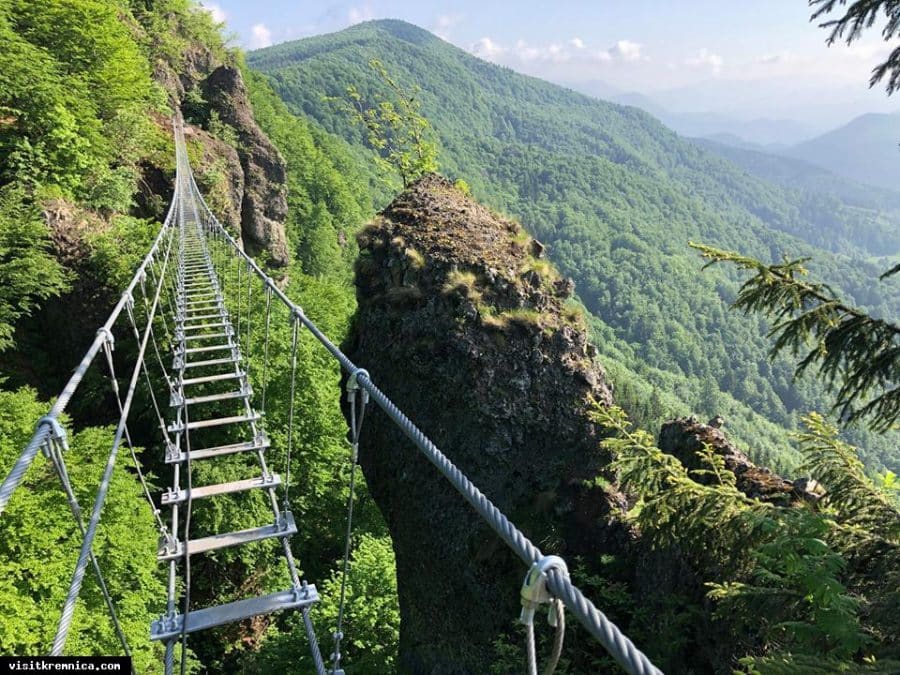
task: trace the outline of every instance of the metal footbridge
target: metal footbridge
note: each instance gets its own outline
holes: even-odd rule
[[[564,560],[543,553],[449,460],[371,380],[367,372],[350,361],[238,244],[210,211],[193,178],[180,122],[175,122],[176,174],[174,195],[162,227],[130,283],[48,414],[39,420],[33,437],[0,487],[1,514],[40,451],[48,458],[65,491],[83,540],[49,655],[63,655],[84,578],[89,567],[99,583],[125,655],[131,651],[92,547],[120,449],[126,446],[159,530],[158,562],[168,571],[168,587],[165,612],[149,624],[149,639],[165,643],[164,673],[174,673],[177,645],[181,644],[180,669],[184,674],[189,636],[214,627],[280,611],[300,611],[316,673],[343,674],[341,647],[358,444],[366,405],[376,404],[524,562],[527,573],[521,592],[526,638],[527,673],[537,673],[534,639],[534,612],[549,604],[556,633],[553,651],[544,673],[553,671],[561,651],[566,610],[586,627],[628,673],[660,673],[639,649],[589,601],[570,580]],[[316,587],[300,577],[291,542],[303,516],[292,513],[290,496],[298,331],[306,329],[346,372],[350,419],[351,470],[339,615],[328,665],[320,652],[312,619],[318,596]],[[72,489],[65,463],[66,432],[59,420],[92,364],[106,362],[120,417],[87,523]],[[223,549],[261,543],[278,553],[284,564],[284,584],[281,591],[214,606],[196,607],[191,602],[191,560]],[[291,393],[283,477],[272,471],[267,457],[272,445],[265,428],[265,407],[272,304],[285,306],[291,326]],[[158,422],[161,452],[171,469],[172,483],[155,498],[131,442],[128,424],[138,386],[146,386]],[[258,492],[268,506],[266,519],[249,528],[220,532],[198,532],[191,522],[193,504],[222,497],[251,498]],[[231,462],[234,455],[244,455],[245,477],[224,483],[194,484],[194,463]],[[115,325],[126,322],[126,338],[136,340],[137,356],[123,393],[112,360]],[[250,324],[251,306],[265,307],[265,328]],[[262,343],[262,373],[253,371],[254,338]]]

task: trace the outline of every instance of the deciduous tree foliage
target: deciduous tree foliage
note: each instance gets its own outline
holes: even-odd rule
[[[93,227],[80,236],[78,281],[120,292],[155,236],[159,223],[130,216],[141,161],[165,168],[173,165],[167,125],[158,123],[170,114],[149,74],[160,63],[179,71],[189,50],[207,49],[219,59],[232,59],[208,13],[189,0],[61,0],[49,3],[10,2],[0,5],[0,349],[11,347],[14,327],[44,300],[63,291],[74,273],[65,271],[51,254],[49,234],[41,212],[51,200],[64,203]],[[245,71],[258,119],[287,159],[290,217],[286,225],[298,263],[290,269],[288,291],[335,341],[341,340],[354,307],[350,263],[355,256],[354,232],[372,207],[354,159],[338,140],[289,113],[259,76]],[[9,611],[0,622],[0,653],[44,653],[52,637],[80,543],[61,490],[41,456],[3,517],[0,595]],[[326,583],[342,551],[349,459],[337,366],[308,335],[300,337],[292,506],[303,526],[294,544],[304,572],[314,582]],[[155,563],[156,527],[122,453],[123,465],[117,466],[96,547],[134,649],[137,672],[158,671],[162,652],[148,641],[149,622],[164,610],[164,569]],[[194,564],[193,594],[196,607],[283,588],[283,565],[272,565],[271,550],[259,546],[227,551]],[[290,384],[290,322],[285,315],[273,317],[269,368],[267,428],[274,441],[270,464],[283,474]],[[0,471],[5,475],[48,406],[29,391],[0,392]],[[90,575],[84,586],[69,647],[71,653],[120,653],[102,601]],[[106,429],[90,428],[78,432],[66,457],[83,507],[90,507],[111,438]],[[268,506],[250,496],[242,505],[229,497],[198,507],[193,518],[198,530],[224,531],[257,524]],[[229,672],[242,666],[241,632],[222,630],[191,643],[209,671]],[[104,420],[113,417],[103,373],[92,372],[79,389],[77,409]],[[246,475],[237,457],[229,461],[194,465],[196,482],[219,483]],[[394,565],[375,539],[358,566],[362,578],[389,579]],[[149,450],[141,454],[155,496],[169,480],[157,436],[151,434]],[[356,532],[384,536],[383,522],[360,484]],[[258,379],[261,374],[264,303],[256,301],[251,319],[257,342],[249,350]],[[132,419],[132,433],[154,428],[155,420],[144,420],[152,407],[141,379]],[[394,648],[398,618],[389,618],[369,643],[389,656]],[[116,357],[122,364],[134,357],[128,329],[118,327]],[[227,142],[235,142],[234,131],[210,113],[205,119],[210,131]],[[395,586],[375,584],[374,597],[389,606],[396,603]],[[306,652],[304,631],[292,634],[288,627],[293,662]],[[149,364],[159,392],[166,390],[154,359]],[[164,349],[167,331],[160,321],[156,334]],[[334,606],[334,590],[330,584],[323,597]],[[136,292],[138,316],[143,297]]]
[[[0,541],[0,602],[5,609],[0,615],[0,653],[23,655],[46,653],[50,647],[79,552],[81,537],[52,464],[40,454],[3,514]],[[136,672],[152,672],[161,660],[160,646],[149,642],[148,619],[164,611],[165,585],[158,572],[156,560],[157,539],[152,513],[137,484],[126,468],[128,453],[122,452],[112,482],[93,550],[103,571],[133,653]],[[78,655],[122,653],[92,569],[88,569],[65,653]],[[75,492],[83,510],[89,514],[112,442],[113,428],[86,428],[70,436],[70,449],[64,456]],[[14,392],[0,391],[0,467],[6,472],[34,432],[34,421],[46,413],[46,404],[36,399],[34,392],[24,389]]]

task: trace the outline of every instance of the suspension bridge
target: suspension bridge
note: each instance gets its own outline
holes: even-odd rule
[[[367,372],[351,362],[235,241],[210,210],[194,180],[185,146],[182,123],[175,122],[176,174],[173,197],[163,225],[124,293],[46,416],[37,421],[35,432],[0,487],[0,514],[4,510],[40,451],[48,458],[65,493],[81,537],[81,545],[49,655],[62,656],[88,566],[96,578],[125,655],[131,652],[99,563],[92,550],[118,456],[124,442],[159,530],[158,561],[168,569],[166,612],[149,625],[149,639],[165,643],[164,673],[171,675],[176,667],[176,644],[181,644],[180,670],[184,674],[189,636],[210,628],[276,612],[300,611],[317,675],[343,675],[341,644],[359,438],[367,406],[374,403],[388,416],[526,565],[526,576],[520,591],[526,632],[526,662],[528,675],[538,675],[533,619],[537,610],[549,608],[548,621],[556,630],[551,657],[542,672],[552,674],[563,645],[567,609],[628,673],[649,675],[661,672],[570,580],[564,560],[544,554],[457,468],[372,381]],[[297,516],[290,510],[291,462],[293,446],[298,332],[306,329],[347,373],[351,459],[340,603],[330,659],[323,659],[312,620],[318,596],[315,586],[300,577],[290,541],[298,531]],[[118,421],[103,473],[86,523],[66,468],[67,435],[60,419],[94,361],[106,362],[118,410]],[[191,558],[256,542],[268,542],[284,560],[284,590],[209,607],[191,606]],[[291,325],[291,391],[283,477],[271,471],[266,459],[272,444],[264,429],[273,302],[286,307]],[[137,389],[146,385],[159,428],[165,463],[172,468],[172,485],[154,498],[127,428]],[[250,528],[197,536],[190,524],[194,501],[260,491],[269,507],[267,519]],[[193,484],[193,462],[214,462],[239,453],[249,457],[246,478],[217,484]],[[137,355],[123,391],[113,361],[114,327],[122,318],[137,343]],[[265,308],[262,373],[251,372],[252,327],[248,318],[255,290]],[[159,392],[150,373],[160,375],[168,390]],[[140,308],[134,297],[138,289],[141,295]],[[166,339],[156,337],[161,325]]]

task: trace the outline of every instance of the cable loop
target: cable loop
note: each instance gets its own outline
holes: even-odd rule
[[[556,569],[568,580],[569,572],[565,561],[560,556],[548,555],[535,561],[525,576],[520,594],[523,609],[520,618],[520,622],[527,625],[533,622],[535,610],[542,604],[549,603],[553,598],[547,587],[547,572],[552,569]]]
[[[368,371],[363,368],[355,368],[349,374],[346,386],[347,396],[348,402],[354,402],[356,391],[361,390],[362,394],[362,407],[360,417],[360,421],[362,418],[362,413],[365,409],[366,404],[369,402],[369,394],[367,390],[361,387],[359,381],[360,377],[364,377],[367,381],[371,382],[371,377]]]

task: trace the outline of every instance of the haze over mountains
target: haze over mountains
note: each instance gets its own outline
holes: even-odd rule
[[[712,140],[720,144],[800,160],[857,182],[892,189],[900,187],[900,112],[870,112],[850,118],[840,115],[858,110],[858,104],[835,104],[822,115],[797,119],[767,116],[753,117],[738,112],[728,113],[717,107],[728,103],[709,96],[702,96],[696,87],[687,87],[648,95],[636,92],[624,92],[601,81],[593,81],[567,84],[570,88],[596,98],[639,108],[649,113],[682,136]],[[713,106],[709,110],[692,111],[685,108],[705,105]],[[840,118],[840,124],[827,126],[825,122]],[[807,113],[808,109],[804,107],[800,112]]]

